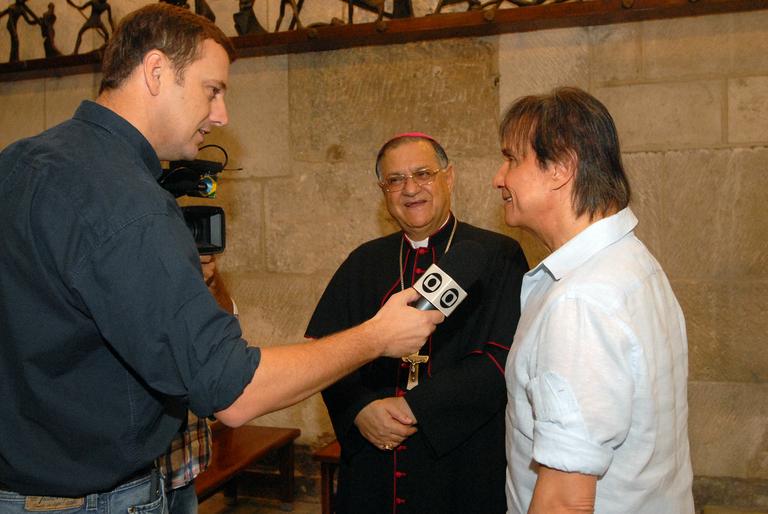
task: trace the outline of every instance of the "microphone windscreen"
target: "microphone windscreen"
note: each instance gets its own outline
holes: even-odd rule
[[[475,241],[471,240],[466,240],[455,243],[444,255],[437,264],[441,270],[455,281],[460,286],[465,290],[469,289],[479,277],[486,264],[487,255],[483,247]]]

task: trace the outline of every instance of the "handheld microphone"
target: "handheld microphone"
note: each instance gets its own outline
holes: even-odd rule
[[[443,256],[438,265],[433,263],[414,285],[414,289],[423,297],[413,306],[419,310],[440,310],[447,318],[455,309],[467,296],[467,291],[478,279],[486,261],[486,252],[480,244],[471,240],[466,240],[457,243]]]

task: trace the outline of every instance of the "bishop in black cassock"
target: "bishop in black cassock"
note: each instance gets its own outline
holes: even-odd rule
[[[519,245],[513,239],[459,222],[453,243],[470,239],[482,244],[488,260],[480,279],[469,289],[467,298],[437,329],[420,353],[430,356],[426,364],[419,366],[419,385],[407,392],[408,364],[397,359],[379,358],[323,391],[323,396],[342,450],[336,504],[338,513],[491,514],[507,512],[505,496],[504,408],[506,404],[504,366],[520,312],[520,283],[528,267]],[[405,287],[411,286],[431,264],[442,256],[455,219],[451,217],[441,230],[431,236],[427,248],[414,249],[401,232],[365,243],[354,251],[339,268],[324,293],[307,328],[307,337],[321,337],[355,325],[371,317],[391,294],[400,290],[399,253],[403,246]],[[390,396],[403,396],[418,420],[418,431],[393,451],[380,450],[363,438],[354,423],[355,416],[371,401]]]
[[[518,322],[521,279],[528,267],[520,246],[511,238],[459,222],[451,215],[441,229],[429,237],[427,247],[415,249],[401,231],[366,243],[354,250],[335,274],[322,297],[309,324],[306,336],[317,338],[357,324],[371,317],[392,293],[401,290],[399,256],[402,247],[404,287],[410,287],[432,263],[440,261],[456,222],[453,244],[470,239],[482,245],[488,258],[481,277],[468,291],[468,297],[436,330],[420,352],[430,358],[419,370],[418,387],[405,390],[409,365],[397,359],[380,357],[322,392],[342,451],[336,505],[338,513],[355,514],[445,514],[493,514],[506,512],[504,487],[505,477],[504,409],[506,404],[504,365]],[[373,400],[403,395],[418,421],[417,432],[392,451],[380,450],[363,437],[353,421],[362,408]]]
[[[398,359],[378,358],[325,390],[323,396],[342,450],[336,508],[338,514],[500,514],[505,512],[505,363],[518,321],[520,287],[527,264],[520,246],[513,239],[459,222],[449,210],[455,175],[444,149],[431,137],[417,132],[396,136],[382,147],[376,160],[376,171],[388,210],[403,231],[368,242],[353,251],[337,271],[323,295],[307,329],[307,337],[320,337],[354,325],[371,317],[392,294],[415,283],[433,263],[439,262],[451,245],[470,239],[481,245],[487,258],[479,280],[467,288],[468,296],[434,332],[419,353],[427,362],[419,366],[417,386],[408,380],[410,365]]]

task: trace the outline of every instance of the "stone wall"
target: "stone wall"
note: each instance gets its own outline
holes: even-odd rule
[[[667,271],[687,317],[690,358],[690,431],[697,495],[702,501],[768,510],[768,342],[768,220],[763,211],[768,179],[768,10],[668,20],[525,33],[240,60],[233,64],[229,97],[231,125],[209,138],[228,148],[231,166],[244,170],[224,172],[217,204],[227,209],[229,242],[219,263],[240,309],[244,333],[253,344],[270,345],[300,340],[315,303],[339,262],[359,243],[394,230],[372,176],[373,159],[378,146],[391,135],[405,130],[423,130],[442,140],[459,173],[454,210],[461,219],[520,237],[532,265],[546,254],[530,236],[503,227],[500,197],[489,184],[500,162],[496,130],[501,111],[518,95],[542,92],[558,85],[575,85],[589,90],[606,103],[616,119],[634,192],[633,207],[640,219],[639,233]],[[0,84],[0,147],[22,136],[31,135],[68,117],[82,97],[94,97],[99,77],[79,76]],[[316,396],[292,408],[260,418],[255,423],[299,426],[304,444],[316,446],[334,437],[322,401]],[[309,1],[304,23],[344,16],[344,7]],[[265,26],[274,27],[278,2],[271,0],[259,4],[256,14]],[[211,1],[227,33],[232,34],[228,5]],[[117,17],[136,6],[128,2],[114,3]],[[29,0],[34,10],[43,11],[44,0]],[[7,56],[7,40],[0,41],[0,56]],[[62,41],[75,39],[61,26]],[[416,3],[423,12],[429,9],[428,0]]]

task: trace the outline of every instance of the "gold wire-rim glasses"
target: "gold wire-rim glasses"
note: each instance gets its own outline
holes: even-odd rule
[[[412,180],[421,187],[433,183],[440,172],[445,172],[448,167],[435,169],[427,167],[423,167],[413,171],[409,174],[399,173],[394,173],[389,175],[379,182],[379,186],[386,192],[398,192],[405,188],[408,179]]]

